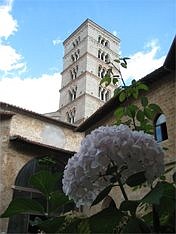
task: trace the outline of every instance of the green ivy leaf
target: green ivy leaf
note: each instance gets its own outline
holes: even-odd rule
[[[125,63],[121,63],[121,65],[123,68],[127,68],[127,64],[124,62]]]
[[[50,193],[56,190],[57,186],[56,187],[59,177],[58,179],[59,175],[57,174],[52,174],[51,172],[47,171],[39,171],[39,172],[30,177],[29,183],[35,188],[42,192],[45,196],[49,197]]]
[[[113,233],[114,228],[117,226],[118,226],[119,222],[123,215],[124,214],[117,209],[118,208],[113,208],[109,207],[94,215],[89,217],[89,222],[91,233]]]
[[[129,117],[134,118],[135,118],[136,112],[138,108],[136,105],[130,104],[132,105],[130,105],[126,108],[126,112]]]
[[[78,233],[83,234],[91,234],[90,228],[89,224],[88,219],[81,219],[83,220],[79,223],[78,228]]]
[[[144,96],[142,96],[141,99],[141,103],[143,107],[146,107],[148,104],[148,98]]]
[[[44,207],[38,202],[34,200],[30,199],[25,199],[20,198],[12,200],[5,212],[0,216],[2,218],[10,217],[14,215],[25,213],[29,213],[44,214]]]
[[[137,172],[139,173],[134,174],[127,178],[126,183],[128,186],[133,187],[140,185],[145,182],[146,182],[146,178],[144,172],[144,171],[140,172]]]
[[[99,203],[101,201],[108,195],[111,190],[113,186],[114,185],[111,185],[107,186],[104,190],[103,189],[100,193],[93,202],[91,206],[95,205]]]
[[[131,218],[127,224],[124,228],[122,232],[123,233],[141,233],[139,234],[144,233],[151,233],[151,231],[148,225],[140,219],[138,218]]]
[[[112,81],[112,82],[115,86],[118,82],[118,79],[114,77]]]
[[[157,113],[162,111],[159,105],[152,103],[151,104],[150,103],[148,107]]]
[[[166,182],[159,182],[149,193],[144,196],[141,200],[142,203],[146,203],[158,205],[160,204],[160,200],[163,195],[164,191],[164,183]]]
[[[147,85],[140,82],[137,82],[137,86],[138,90],[141,90],[148,91],[148,86]]]
[[[120,92],[119,96],[119,100],[120,102],[124,102],[126,98],[126,92],[124,90]]]
[[[115,111],[114,113],[117,120],[121,119],[124,114],[124,107],[118,107]]]
[[[144,112],[142,110],[138,110],[136,116],[136,117],[139,122],[143,122],[145,117]]]
[[[120,60],[118,59],[113,60],[118,63],[120,63]]]
[[[59,209],[57,208],[60,208],[66,205],[66,204],[73,203],[73,201],[69,200],[69,198],[63,193],[59,191],[54,191],[56,192],[51,193],[49,197],[49,199],[50,207],[51,211],[55,211]],[[71,206],[70,209],[71,211],[73,208],[73,206]]]
[[[147,107],[144,108],[144,113],[147,118],[151,120],[153,120],[153,111],[151,111],[151,109]]]
[[[37,225],[40,229],[46,233],[58,233],[58,231],[61,227],[63,224],[65,220],[65,216],[59,216],[61,217],[57,217],[51,218],[49,219],[38,223]]]
[[[111,79],[110,75],[107,74],[101,79],[100,84],[101,86],[104,82],[106,87],[107,86],[111,83]]]
[[[129,211],[133,214],[135,214],[137,208],[140,203],[140,201],[136,200],[128,200],[126,201],[127,200],[123,201],[120,205],[120,210],[123,211]]]

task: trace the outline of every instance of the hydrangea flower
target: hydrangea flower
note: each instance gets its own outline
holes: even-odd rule
[[[69,159],[64,171],[63,184],[63,192],[76,202],[77,208],[81,205],[91,205],[99,193],[107,186],[111,183],[112,176],[106,173],[109,165],[111,164],[116,165],[118,172],[123,166],[127,167],[121,171],[121,178],[123,182],[131,175],[144,170],[146,179],[150,183],[164,172],[164,154],[160,145],[156,142],[152,136],[141,131],[133,131],[127,126],[122,124],[118,126],[102,126],[94,130],[82,140],[79,152]]]

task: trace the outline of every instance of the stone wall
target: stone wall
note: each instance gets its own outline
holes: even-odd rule
[[[63,150],[72,151],[78,151],[81,141],[84,136],[84,133],[78,133],[74,132],[72,128],[68,128],[61,126],[56,125],[39,120],[39,119],[30,117],[26,115],[16,114],[12,118],[2,119],[0,123],[1,134],[0,135],[0,174],[0,195],[1,199],[0,208],[0,214],[2,214],[7,207],[10,202],[12,198],[13,194],[12,186],[15,184],[15,180],[19,172],[27,162],[36,157],[40,157],[45,156],[56,154],[57,158],[57,153],[44,149],[40,149],[36,150],[36,148],[32,146],[28,146],[28,148],[26,144],[18,144],[14,142],[10,141],[10,136],[17,135],[30,141],[34,142],[48,146],[59,148]],[[1,233],[7,233],[8,219],[0,219],[0,229]],[[61,160],[62,154],[62,150],[59,156],[58,153],[59,160]],[[65,160],[63,158],[63,163]]]
[[[10,130],[10,134],[11,136],[15,135],[19,135],[30,140],[38,142],[44,144],[52,146],[66,150],[75,151],[77,151],[79,146],[80,142],[84,136],[84,133],[74,133],[72,129],[69,129],[65,127],[52,124],[33,118],[27,116],[21,115],[16,115],[12,117],[12,118]]]
[[[159,81],[154,82],[149,85],[149,91],[145,92],[144,95],[148,96],[149,103],[154,103],[158,104],[161,108],[166,117],[167,130],[168,134],[168,139],[162,142],[161,144],[169,149],[164,153],[168,156],[174,158],[176,154],[176,104],[175,106],[176,100],[176,81],[174,73],[171,73],[171,74],[161,78]],[[86,134],[90,133],[92,130],[99,126],[106,125],[111,125],[115,123],[115,118],[114,113],[115,109],[109,111],[106,116],[102,116],[102,119],[98,122],[90,127],[86,132]],[[136,100],[132,102],[140,106],[140,100]],[[168,159],[170,158],[166,158],[166,160]]]
[[[0,194],[1,198],[0,209],[0,215],[6,209],[12,198],[13,193],[12,189],[12,185],[14,185],[16,177],[21,168],[30,160],[33,158],[21,152],[17,152],[12,148],[9,140],[10,126],[10,119],[6,119],[8,120],[3,120],[1,123],[1,133],[0,138],[1,136],[0,145],[1,148],[0,153],[0,183]],[[8,221],[8,219],[0,219],[0,229],[1,233],[6,233],[7,229]]]

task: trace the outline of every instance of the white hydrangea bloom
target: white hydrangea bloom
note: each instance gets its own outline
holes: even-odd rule
[[[63,180],[63,190],[70,199],[73,199],[77,206],[84,205],[91,205],[97,196],[104,188],[110,184],[111,175],[105,175],[108,167],[112,161],[117,166],[117,170],[120,170],[125,164],[127,168],[121,172],[121,178],[124,182],[129,176],[138,172],[144,171],[147,181],[151,182],[162,174],[164,170],[164,154],[160,145],[156,142],[152,136],[143,132],[132,131],[128,126],[122,124],[118,126],[102,126],[96,129],[86,136],[81,145],[79,152],[69,159],[66,167],[65,168]]]

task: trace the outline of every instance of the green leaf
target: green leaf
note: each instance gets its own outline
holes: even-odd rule
[[[131,82],[132,87],[133,86],[137,84],[135,83],[137,83],[135,79],[134,78]]]
[[[63,224],[65,220],[65,216],[59,216],[61,217],[51,218],[45,221],[39,222],[37,225],[41,230],[47,233],[58,233],[58,231],[61,227]]]
[[[126,183],[128,186],[132,187],[140,185],[145,182],[146,182],[146,178],[144,172],[144,171],[140,172],[139,172],[135,174],[134,174],[127,178]]]
[[[59,175],[57,174],[52,174],[51,172],[47,171],[39,171],[39,172],[30,177],[29,183],[35,188],[42,192],[45,196],[49,197],[50,193],[56,190],[57,186],[56,187],[59,177]]]
[[[145,117],[144,112],[142,110],[138,110],[136,116],[136,117],[139,122],[143,122]]]
[[[103,189],[100,193],[93,202],[91,206],[95,205],[99,203],[101,201],[108,195],[111,190],[113,186],[114,185],[111,185],[107,186],[104,190]]]
[[[14,215],[25,213],[29,213],[44,214],[44,207],[38,202],[34,200],[30,199],[25,199],[20,198],[12,200],[5,212],[0,216],[2,218],[10,217]]]
[[[113,60],[118,63],[120,63],[120,60],[118,59]]]
[[[130,219],[126,226],[124,228],[122,232],[123,233],[141,233],[139,234],[144,233],[151,233],[151,231],[148,225],[140,219],[138,218],[134,218]]]
[[[88,219],[81,219],[83,220],[79,223],[78,228],[78,233],[83,234],[90,234],[91,233],[89,224]]]
[[[148,91],[148,86],[145,84],[138,82],[137,81],[137,86],[138,90],[141,90]]]
[[[157,112],[161,112],[161,109],[159,105],[152,103],[151,104],[150,103],[148,107],[157,113]]]
[[[121,63],[121,65],[123,68],[127,68],[127,64],[124,62],[125,63]]]
[[[144,113],[147,118],[151,120],[153,119],[154,115],[153,116],[153,111],[149,110],[151,109],[147,107],[144,108]]]
[[[111,79],[110,75],[106,74],[102,79],[101,78],[100,85],[104,83],[105,83],[105,86],[107,86],[111,83]]]
[[[135,118],[136,112],[138,108],[136,105],[130,104],[132,105],[129,105],[126,109],[127,115],[132,118]]]
[[[164,184],[162,184],[166,182],[159,182],[149,193],[144,196],[141,200],[142,203],[146,203],[158,205],[160,204],[160,200],[163,195],[164,191]]]
[[[119,97],[119,101],[121,102],[125,101],[126,97],[126,94],[124,90],[120,92]]]
[[[124,114],[124,107],[118,107],[115,111],[114,113],[117,120],[118,118],[118,120],[121,119]]]
[[[132,92],[132,94],[133,98],[137,99],[139,94],[138,89],[137,89],[133,87]]]
[[[148,104],[148,98],[144,96],[142,96],[141,99],[141,103],[143,107],[146,107]]]
[[[71,202],[67,196],[65,196],[65,194],[59,191],[54,191],[56,192],[51,193],[49,197],[49,201],[52,209],[53,210],[51,211],[56,210],[60,207],[65,205],[66,204]]]
[[[126,201],[127,200],[123,201],[120,205],[120,210],[123,211],[129,211],[133,214],[135,214],[137,208],[140,202],[141,201],[135,200],[128,200]]]
[[[115,86],[118,82],[118,79],[114,77],[112,81],[112,82]]]
[[[91,233],[113,233],[114,228],[119,224],[119,222],[123,215],[122,212],[121,212],[116,208],[112,209],[114,208],[109,207],[94,215],[89,218],[89,222]]]
[[[131,58],[127,57],[123,57],[122,59],[125,60],[129,60]]]
[[[121,87],[119,87],[115,89],[114,92],[114,96],[119,95],[119,94],[122,90]]]

